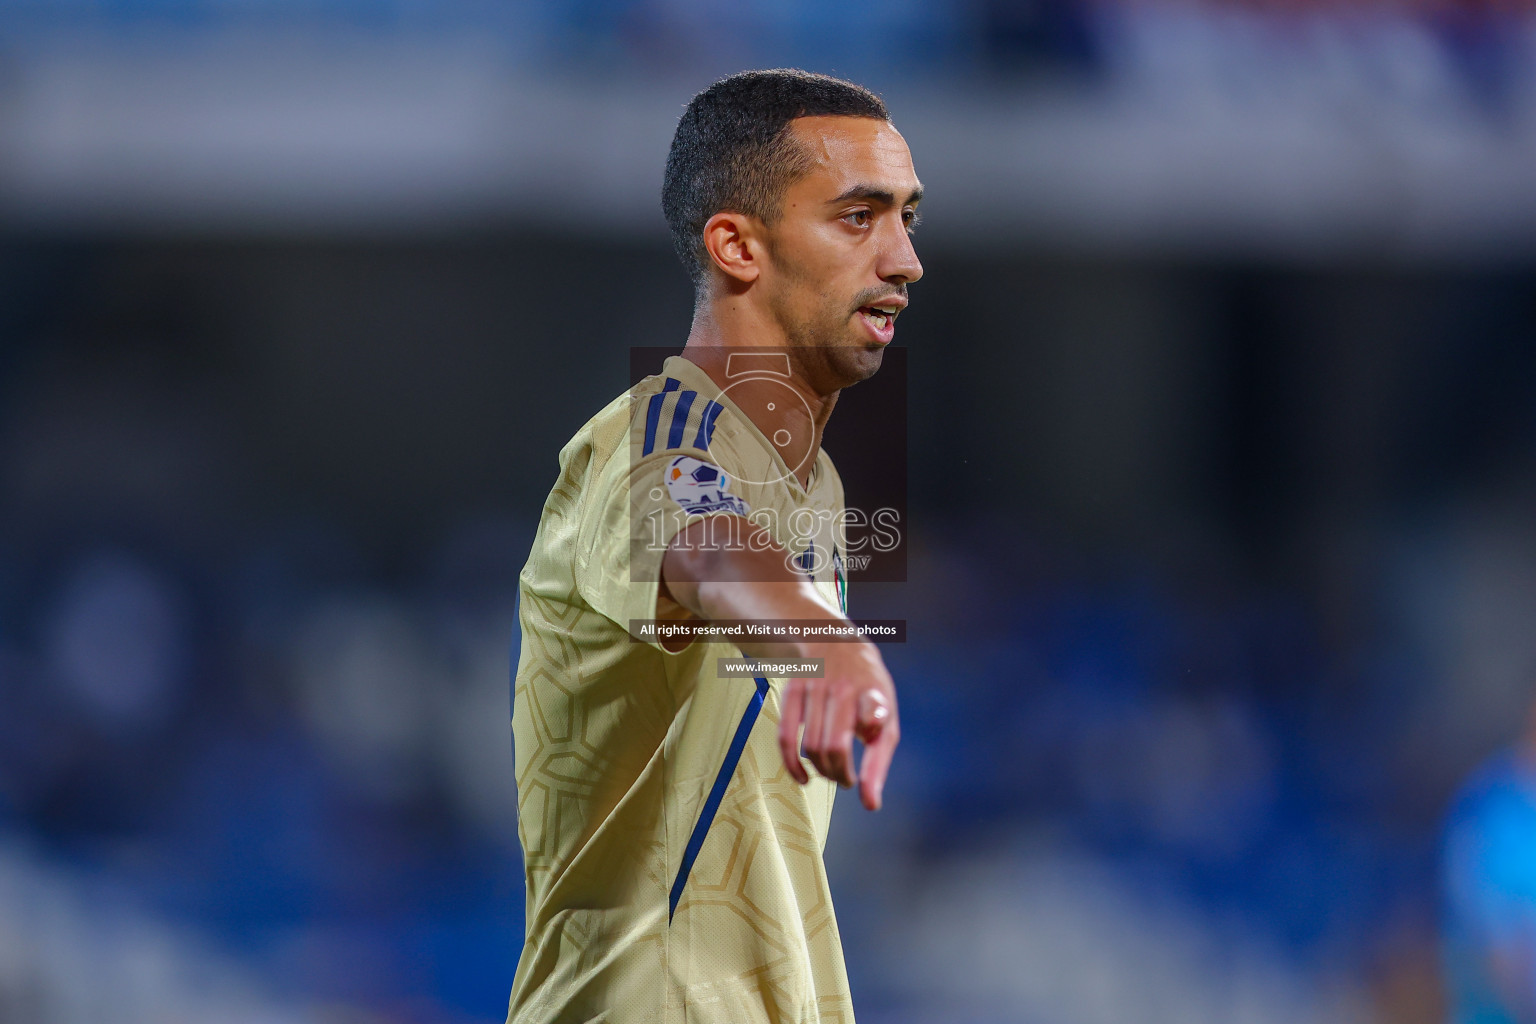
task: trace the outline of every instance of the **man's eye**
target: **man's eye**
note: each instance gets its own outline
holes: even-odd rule
[[[859,210],[846,215],[845,219],[848,220],[856,226],[861,227],[865,226],[870,222],[871,216],[871,212],[867,210]]]
[[[921,216],[916,210],[909,210],[903,212],[903,219],[904,225],[909,233],[913,231],[921,221]]]

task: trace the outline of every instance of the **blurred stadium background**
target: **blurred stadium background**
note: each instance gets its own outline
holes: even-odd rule
[[[680,344],[691,299],[664,232],[656,198],[671,127],[689,97],[721,73],[786,63],[844,75],[883,92],[930,192],[919,247],[928,271],[901,329],[912,373],[910,583],[852,588],[854,613],[908,618],[911,642],[887,650],[903,696],[905,738],[883,814],[843,801],[828,852],[860,1018],[873,1024],[1442,1021],[1440,838],[1448,801],[1472,768],[1521,732],[1536,685],[1536,24],[1528,4],[1008,0],[709,4],[687,0],[491,3],[480,0],[7,0],[0,8],[0,1020],[20,1022],[461,1022],[501,1020],[520,944],[523,907],[506,715],[515,582],[561,443],[627,380],[629,346]]]

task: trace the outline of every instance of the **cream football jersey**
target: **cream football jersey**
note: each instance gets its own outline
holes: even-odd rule
[[[560,477],[546,502],[530,557],[520,577],[521,650],[515,681],[512,723],[527,897],[526,938],[510,997],[509,1023],[598,1022],[620,1024],[851,1024],[853,1018],[842,952],[822,858],[836,786],[813,773],[808,785],[797,785],[782,765],[777,739],[781,680],[720,677],[717,659],[741,656],[735,645],[698,640],[673,654],[636,624],[656,617],[661,558],[676,532],[694,516],[742,515],[764,526],[815,583],[830,611],[844,608],[838,529],[843,508],[842,485],[827,453],[799,449],[815,463],[804,488],[792,472],[796,438],[765,438],[733,398],[734,381],[722,387],[680,355],[591,418],[560,452]],[[758,380],[755,396],[773,392],[774,359],[742,361],[742,379]]]

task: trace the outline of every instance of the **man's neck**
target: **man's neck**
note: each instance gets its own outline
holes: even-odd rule
[[[744,299],[735,297],[697,305],[683,355],[702,369],[721,390],[743,398],[734,403],[771,444],[787,436],[797,440],[776,447],[803,488],[807,488],[820,447],[823,431],[841,391],[821,394],[804,379],[800,363],[781,327]],[[789,378],[759,378],[755,380],[732,380],[730,361],[733,350],[763,353],[782,351],[787,355]],[[800,403],[775,401],[771,392],[788,385],[800,398]],[[799,440],[809,429],[808,442]]]

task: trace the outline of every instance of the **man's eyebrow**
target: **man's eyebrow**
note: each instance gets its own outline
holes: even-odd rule
[[[856,184],[838,196],[829,201],[829,205],[840,203],[856,199],[863,199],[887,206],[896,205],[896,195],[888,189],[866,184]],[[923,190],[920,185],[908,197],[903,205],[915,205],[922,199]]]

